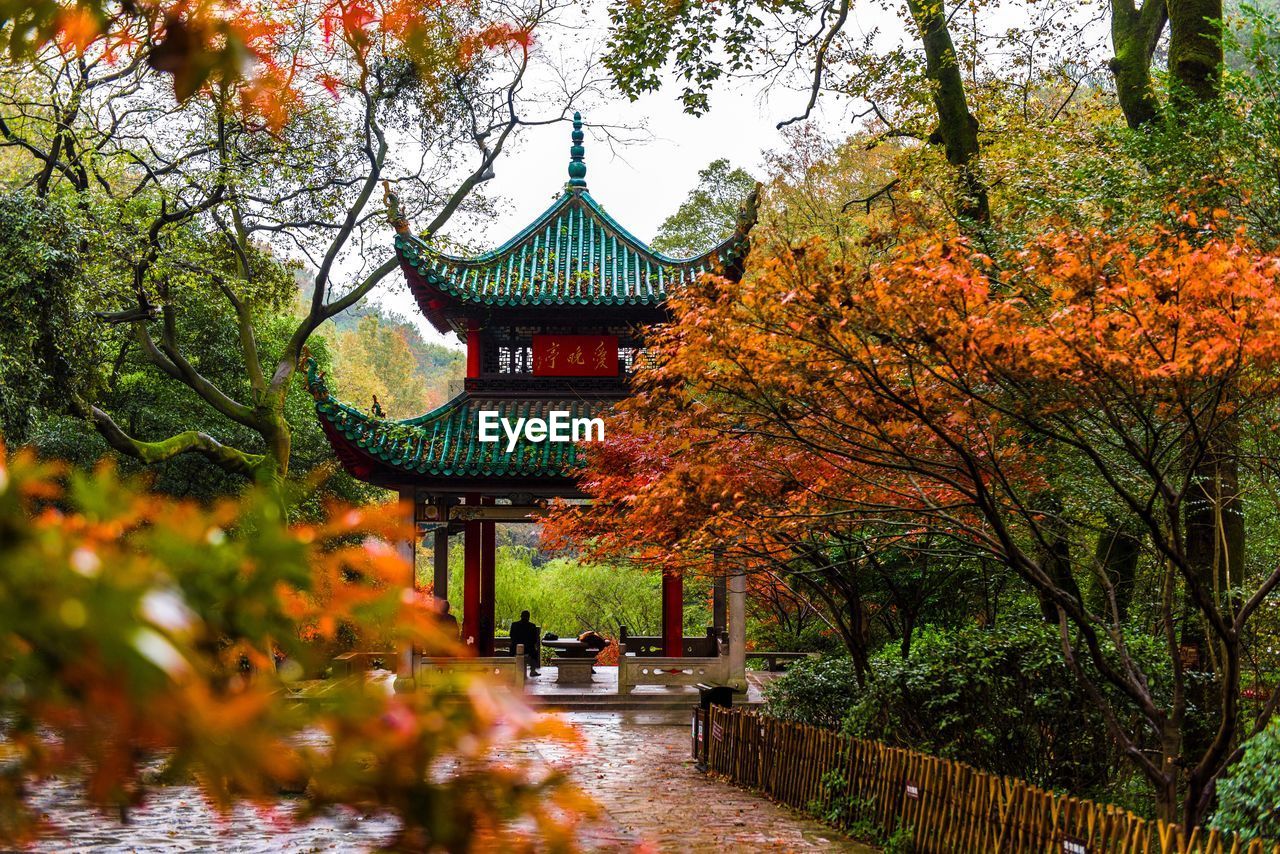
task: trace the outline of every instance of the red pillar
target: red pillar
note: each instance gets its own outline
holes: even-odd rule
[[[662,578],[662,631],[664,655],[670,657],[680,657],[683,653],[683,592],[682,575],[664,570]]]
[[[478,326],[473,320],[468,327],[467,336],[467,370],[466,377],[475,379],[481,375],[482,367],[482,353],[481,334]]]
[[[481,614],[481,523],[477,521],[464,522],[464,585],[462,631],[462,642],[471,646],[471,650],[475,652],[481,636],[480,626]],[[470,505],[476,502],[475,497],[468,497],[465,502]]]
[[[490,656],[494,655],[496,580],[496,539],[495,522],[480,522],[480,609],[479,648],[481,656]],[[493,502],[493,498],[481,498],[481,504],[490,506]]]

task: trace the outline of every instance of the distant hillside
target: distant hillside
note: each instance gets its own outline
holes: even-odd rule
[[[319,331],[332,353],[331,387],[338,398],[364,409],[369,409],[375,394],[388,418],[401,419],[419,415],[448,400],[450,384],[461,381],[465,372],[465,354],[459,350],[426,341],[412,323],[383,311],[376,305],[362,303],[323,325]]]

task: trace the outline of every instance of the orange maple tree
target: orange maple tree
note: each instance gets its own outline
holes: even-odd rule
[[[1009,566],[1040,600],[1047,619],[1058,624],[1067,661],[1120,747],[1153,788],[1161,815],[1192,824],[1203,818],[1242,727],[1240,665],[1251,621],[1280,581],[1280,570],[1267,560],[1246,568],[1226,532],[1239,507],[1234,485],[1214,492],[1204,487],[1206,470],[1228,485],[1238,476],[1270,482],[1276,396],[1280,382],[1280,258],[1262,253],[1218,213],[1202,218],[1186,213],[1171,227],[1073,229],[1052,222],[1024,246],[992,257],[963,239],[901,241],[877,234],[854,246],[817,240],[753,253],[750,275],[739,285],[710,276],[672,300],[677,322],[653,337],[653,365],[610,426],[610,441],[591,450],[586,486],[597,505],[563,509],[552,533],[586,542],[597,550],[680,567],[716,560],[808,566],[856,589],[860,566],[848,546],[911,548],[913,539],[946,540]],[[1157,591],[1143,626],[1128,622],[1132,590],[1082,542],[1122,528],[1138,531],[1143,578]],[[1173,684],[1160,684],[1131,647],[1136,632],[1161,643]],[[1209,677],[1209,733],[1193,739],[1188,724],[1190,692]],[[1188,662],[1184,645],[1201,630],[1208,661]],[[1272,691],[1257,718],[1265,723],[1280,701]],[[1228,473],[1223,447],[1249,449],[1232,462]],[[1081,593],[1086,578],[1102,592],[1096,597]]]

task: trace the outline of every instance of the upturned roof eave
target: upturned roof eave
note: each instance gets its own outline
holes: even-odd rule
[[[521,442],[509,450],[504,443],[478,443],[473,415],[478,408],[494,408],[513,415],[539,415],[561,407],[572,410],[574,417],[595,417],[612,405],[612,398],[572,399],[549,395],[513,398],[478,396],[466,391],[440,406],[416,418],[394,421],[373,417],[332,397],[313,359],[307,362],[307,386],[316,401],[316,413],[330,442],[347,471],[363,480],[418,482],[433,480],[452,483],[475,479],[541,483],[552,489],[561,489],[555,484],[573,482],[582,464],[575,445]]]
[[[671,256],[655,249],[618,222],[585,188],[567,188],[552,203],[526,227],[499,246],[474,256],[465,256],[439,251],[433,252],[436,257],[452,265],[472,267],[483,266],[505,258],[541,230],[576,199],[580,200],[591,212],[617,232],[633,249],[666,266],[677,267],[693,266],[706,261],[733,244],[738,238],[737,233],[731,233],[713,248],[697,255],[686,257]],[[427,243],[414,234],[408,236],[428,252],[432,252]]]
[[[454,331],[448,320],[447,307],[459,303],[449,293],[433,286],[420,273],[399,251],[397,246],[397,255],[400,262],[400,266],[410,290],[422,314],[440,334],[447,335]]]

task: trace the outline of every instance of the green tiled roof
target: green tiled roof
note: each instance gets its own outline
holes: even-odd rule
[[[685,260],[658,253],[620,226],[584,188],[573,188],[561,195],[539,218],[502,246],[470,259],[432,251],[425,241],[409,233],[398,234],[395,243],[399,257],[432,287],[461,301],[491,305],[656,305],[665,300],[670,289],[730,262],[745,248],[745,236],[736,234],[705,254]]]
[[[403,473],[439,477],[513,477],[572,478],[583,462],[574,443],[544,441],[533,444],[522,439],[510,453],[505,436],[497,442],[478,441],[478,413],[482,410],[496,410],[502,418],[548,417],[551,410],[567,410],[573,418],[596,417],[608,409],[609,400],[504,398],[476,397],[465,392],[437,409],[413,419],[398,421],[381,420],[334,399],[327,389],[323,374],[318,374],[313,361],[308,362],[308,386],[316,400],[316,410],[330,437],[374,460]]]

